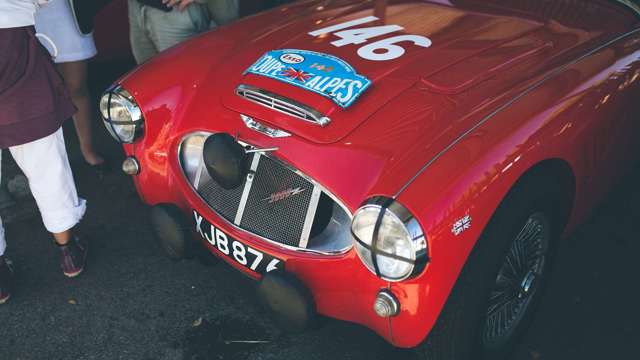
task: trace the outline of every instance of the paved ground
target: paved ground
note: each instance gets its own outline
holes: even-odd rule
[[[18,287],[11,301],[0,308],[0,359],[303,359],[413,359],[411,352],[395,350],[367,329],[338,321],[328,321],[320,329],[301,334],[283,334],[271,324],[254,300],[252,283],[225,265],[208,267],[198,262],[172,262],[164,257],[151,235],[145,207],[137,198],[129,178],[116,171],[101,182],[80,162],[73,132],[67,132],[72,161],[80,192],[91,204],[81,230],[91,236],[89,266],[82,276],[74,280],[64,278],[59,269],[57,251],[38,218],[23,216],[8,226],[9,254],[15,264]],[[637,261],[640,250],[640,211],[636,207],[640,200],[640,167],[636,167],[586,224],[561,246],[552,283],[534,324],[512,359],[629,359],[638,357],[637,344],[640,339],[640,316]],[[123,156],[100,126],[98,130],[102,149],[116,165]],[[118,68],[93,68],[111,79]],[[234,340],[258,340],[266,344],[238,345]],[[104,78],[93,81],[94,89],[105,88]],[[13,166],[4,158],[6,168]],[[24,209],[29,202],[20,202]]]

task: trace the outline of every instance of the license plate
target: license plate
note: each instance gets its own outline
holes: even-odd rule
[[[210,244],[216,248],[223,254],[235,262],[257,273],[264,274],[277,269],[283,269],[284,263],[282,260],[252,248],[226,234],[221,230],[217,228],[209,222],[195,210],[193,211],[196,232]]]

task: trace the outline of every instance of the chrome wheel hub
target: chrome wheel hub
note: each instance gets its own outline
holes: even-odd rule
[[[550,236],[550,225],[546,217],[541,212],[531,215],[512,243],[503,261],[490,296],[483,336],[483,340],[485,344],[499,343],[508,340],[512,335],[526,313],[543,273]]]
[[[534,291],[534,286],[535,288],[537,278],[537,274],[533,271],[530,271],[523,280],[521,284],[520,285],[520,291],[518,295],[519,298],[521,299],[527,296]]]

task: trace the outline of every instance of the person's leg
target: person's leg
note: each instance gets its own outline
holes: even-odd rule
[[[58,245],[67,245],[72,238],[73,236],[73,231],[71,230],[67,230],[65,231],[56,233],[52,233],[53,236],[55,241]]]
[[[84,214],[86,207],[85,200],[78,197],[73,177],[66,153],[62,128],[54,133],[41,139],[25,144],[11,147],[10,151],[16,162],[28,179],[30,188],[41,213],[44,224],[48,231],[54,234],[60,245],[64,245],[66,238],[65,233],[76,225]]]
[[[2,255],[0,255],[0,304],[4,304],[11,296],[13,285],[13,272],[10,266],[10,262]]]
[[[225,25],[234,21],[238,19],[239,13],[239,0],[224,0],[222,1],[207,1],[208,8],[211,19],[214,25],[219,26]]]
[[[87,60],[81,61],[67,62],[56,64],[64,80],[73,102],[77,109],[73,117],[74,124],[79,141],[81,152],[86,162],[91,165],[98,165],[103,163],[104,159],[95,151],[92,128],[96,113],[88,88],[87,67]]]
[[[128,0],[128,13],[130,32],[130,41],[133,54],[137,64],[140,64],[158,53],[158,51],[148,35],[148,33],[145,28],[146,16],[147,7],[143,7],[137,0]]]
[[[4,254],[6,246],[4,235],[4,229],[0,218],[0,304],[4,303],[10,298],[12,289],[12,272],[8,265]]]
[[[2,220],[0,218],[0,304],[4,303],[10,298],[12,289],[12,272],[10,268],[4,255],[6,249],[6,245],[5,236]],[[0,161],[1,163],[2,151],[0,148]],[[1,179],[1,165],[0,167],[0,181]]]
[[[146,15],[146,27],[158,51],[163,51],[180,43],[198,34],[208,30],[210,26],[210,18],[208,9],[205,4],[196,3],[192,3],[183,11],[175,9],[170,12],[164,12],[158,9],[148,8]]]
[[[78,197],[66,151],[62,129],[61,127],[55,133],[35,141],[25,144],[11,147],[10,151],[16,162],[25,174],[29,181],[30,188],[40,211],[45,228],[51,232],[62,253],[62,266],[64,274],[71,277],[79,274],[83,270],[86,257],[86,245],[79,240],[73,233],[74,226],[80,221],[86,210],[86,201]]]
[[[6,244],[5,233],[1,217],[0,219],[0,257],[3,256],[6,250]]]

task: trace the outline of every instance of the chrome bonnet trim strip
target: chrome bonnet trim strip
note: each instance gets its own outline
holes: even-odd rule
[[[507,108],[539,87],[548,80],[554,77],[573,65],[592,55],[597,52],[610,45],[629,36],[640,32],[640,28],[635,30],[628,32],[613,39],[593,49],[587,53],[558,68],[511,99],[483,118],[477,123],[454,140],[424,165],[418,171],[414,176],[397,191],[393,198],[397,199],[401,194],[405,190],[432,164],[454,146],[478,128],[494,117],[494,116]]]
[[[256,153],[253,158],[250,166],[250,170],[246,178],[246,182],[242,192],[240,201],[236,215],[234,219],[234,224],[240,226],[242,219],[246,206],[250,191],[252,187],[253,181],[255,176],[254,175],[258,167],[260,161],[261,153]]]
[[[629,8],[635,12],[636,16],[640,16],[640,6],[636,5],[636,4],[629,0],[614,0],[617,2]]]

